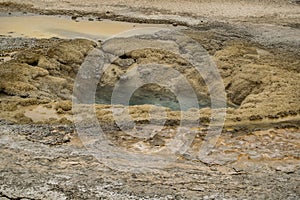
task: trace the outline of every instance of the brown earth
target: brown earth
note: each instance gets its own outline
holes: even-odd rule
[[[245,125],[255,123],[269,124],[292,121],[292,125],[298,126],[294,121],[299,119],[299,84],[300,79],[298,71],[299,61],[296,57],[272,50],[257,44],[237,39],[232,39],[221,45],[219,50],[212,48],[211,52],[223,79],[229,104],[235,105],[236,108],[227,108],[226,125]],[[2,108],[1,116],[20,123],[24,120],[28,122],[26,117],[19,118],[27,109],[32,109],[32,105],[46,104],[43,106],[52,107],[47,105],[66,100],[71,100],[74,81],[79,67],[88,51],[98,44],[87,40],[79,39],[60,42],[49,48],[29,50],[23,50],[16,53],[11,60],[1,64],[1,85],[2,98],[1,102]],[[134,66],[154,62],[171,65],[188,79],[199,97],[209,97],[205,83],[199,74],[184,60],[164,51],[150,50],[140,50],[129,53],[125,59],[120,58],[107,68],[100,82],[101,86],[113,85],[120,77]],[[206,41],[202,40],[203,35],[197,36],[195,31],[189,30],[186,33],[206,46]],[[57,111],[60,115],[67,110],[58,107]],[[180,113],[171,115],[178,115],[177,120],[180,121]],[[123,62],[130,64],[124,68]],[[148,90],[161,90],[153,87]],[[210,37],[215,37],[212,32]],[[135,62],[129,62],[131,58]]]
[[[203,108],[198,111],[201,125],[185,130],[187,134],[194,135],[190,148],[184,153],[175,153],[175,160],[162,168],[139,169],[133,168],[125,172],[121,170],[122,159],[127,159],[126,154],[118,160],[114,153],[106,155],[108,158],[96,160],[83,146],[96,141],[83,141],[73,124],[72,99],[74,80],[83,61],[94,48],[101,48],[105,44],[84,39],[66,40],[56,38],[36,40],[21,38],[2,37],[0,55],[7,58],[0,63],[0,141],[1,160],[0,175],[0,199],[299,199],[300,111],[300,88],[298,36],[299,12],[295,2],[291,3],[284,1],[235,1],[231,3],[220,1],[188,1],[183,5],[173,1],[167,1],[163,4],[157,1],[145,2],[128,1],[126,6],[117,1],[92,1],[63,2],[51,1],[21,1],[35,6],[7,3],[0,4],[2,10],[64,14],[75,15],[80,14],[110,18],[119,20],[176,23],[189,25],[181,31],[197,41],[209,52],[216,64],[223,80],[227,95],[228,108],[224,128],[208,160],[200,159],[197,154],[201,145],[205,143],[211,115],[210,108]],[[120,130],[115,124],[110,105],[96,105],[96,116],[112,145],[120,147],[127,152],[143,155],[163,153],[175,134],[181,119],[181,112],[168,109],[165,126],[160,131],[153,131],[149,138],[137,137]],[[171,66],[187,77],[199,97],[210,99],[204,82],[187,61],[169,52],[152,49],[145,49],[130,52],[121,56],[108,67],[100,82],[101,86],[113,85],[125,73],[136,65],[154,62]],[[149,105],[141,105],[129,107],[130,114],[136,123],[138,128],[149,123],[149,110],[158,110],[162,108]],[[273,24],[264,37],[260,37],[261,29],[257,32],[253,27],[263,27],[263,23]],[[162,18],[169,15],[178,17],[174,19],[152,19],[153,12]],[[149,91],[162,91],[160,87],[148,86]],[[105,162],[111,158],[120,168]],[[168,152],[162,156],[167,160],[174,155]],[[118,40],[112,40],[112,46],[118,46]],[[196,19],[199,23],[192,25],[192,19]],[[135,46],[134,42],[128,40],[128,44]],[[149,164],[157,165],[154,161],[149,160]],[[88,114],[85,121],[91,122]],[[196,113],[190,110],[185,112]],[[224,23],[227,19],[230,23]]]

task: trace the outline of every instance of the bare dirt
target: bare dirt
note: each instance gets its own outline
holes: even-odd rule
[[[71,21],[71,17],[84,21],[102,19],[135,22],[172,24],[181,31],[198,42],[208,51],[215,63],[223,80],[226,91],[228,108],[224,128],[208,161],[199,159],[197,153],[204,142],[212,111],[208,108],[203,108],[198,111],[201,124],[186,132],[195,136],[189,150],[184,153],[175,154],[176,159],[168,166],[147,170],[137,170],[121,171],[96,159],[85,148],[73,124],[72,97],[75,78],[80,67],[86,57],[92,50],[103,47],[118,50],[119,39],[111,40],[109,44],[89,39],[75,39],[47,38],[43,39],[15,37],[8,34],[0,38],[0,53],[2,59],[0,65],[0,147],[1,151],[0,180],[0,199],[300,199],[300,192],[300,136],[300,73],[300,53],[299,6],[297,1],[204,1],[128,1],[124,2],[112,1],[19,1],[7,2],[0,0],[0,9],[3,15],[26,15],[30,13],[52,15],[56,14],[63,15]],[[116,125],[109,105],[95,105],[97,118],[112,145],[119,146],[126,151],[145,155],[165,150],[180,123],[181,115],[179,111],[167,109],[166,124],[160,131],[156,131],[148,138],[135,137],[119,129]],[[121,56],[107,68],[98,86],[112,86],[122,75],[135,66],[154,62],[171,66],[187,77],[200,98],[210,99],[204,82],[189,63],[169,52],[152,49],[144,49],[130,52]],[[156,106],[140,105],[130,107],[130,114],[139,127],[149,123],[149,110],[162,109]],[[158,92],[163,88],[150,86],[146,90]],[[128,45],[135,46],[135,37],[127,39]],[[156,40],[150,40],[151,45],[156,46]]]

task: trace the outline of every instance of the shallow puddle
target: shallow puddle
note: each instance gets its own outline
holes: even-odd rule
[[[133,94],[129,102],[129,105],[141,105],[148,104],[170,108],[172,110],[180,110],[180,106],[178,101],[177,100],[175,95],[170,91],[163,94],[158,92],[150,91],[142,88],[138,88]],[[111,104],[111,100],[114,87],[98,87],[97,90],[95,98],[95,102],[99,104]]]
[[[95,21],[97,19],[93,19],[94,21],[90,21],[86,19],[79,18],[75,21],[68,17],[56,16],[0,16],[0,35],[16,37],[43,38],[59,37],[60,38],[86,38],[96,40],[100,39],[104,39],[122,32],[138,28],[155,27],[162,27],[167,25],[160,25],[142,24],[122,22],[116,22],[107,20],[99,21]]]

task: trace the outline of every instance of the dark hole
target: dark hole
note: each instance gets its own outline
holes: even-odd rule
[[[126,59],[133,58],[129,55],[124,54],[118,57],[121,59]]]
[[[38,64],[38,60],[36,60],[34,61],[26,63],[32,66],[37,66]]]

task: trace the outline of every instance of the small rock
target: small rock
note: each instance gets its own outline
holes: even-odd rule
[[[250,121],[261,120],[264,118],[260,115],[251,115],[249,118]]]
[[[151,139],[150,140],[150,144],[154,146],[162,146],[166,143],[165,142],[164,140],[159,137],[161,136],[156,135]]]
[[[66,143],[64,142],[69,142],[71,140],[71,136],[70,135],[65,135],[63,138],[63,142]]]
[[[137,178],[137,175],[136,174],[132,174],[131,177],[135,179]]]
[[[208,200],[210,198],[208,196],[204,196],[203,199],[204,200]]]
[[[188,188],[190,189],[188,190],[197,191],[203,191],[206,189],[201,186],[197,185],[193,187]]]
[[[296,167],[291,165],[287,165],[289,166],[278,166],[274,169],[277,171],[281,171],[285,173],[294,173],[296,171]]]
[[[129,58],[127,59],[118,59],[113,62],[113,64],[115,64],[123,68],[126,68],[130,66],[135,62],[134,59]]]

